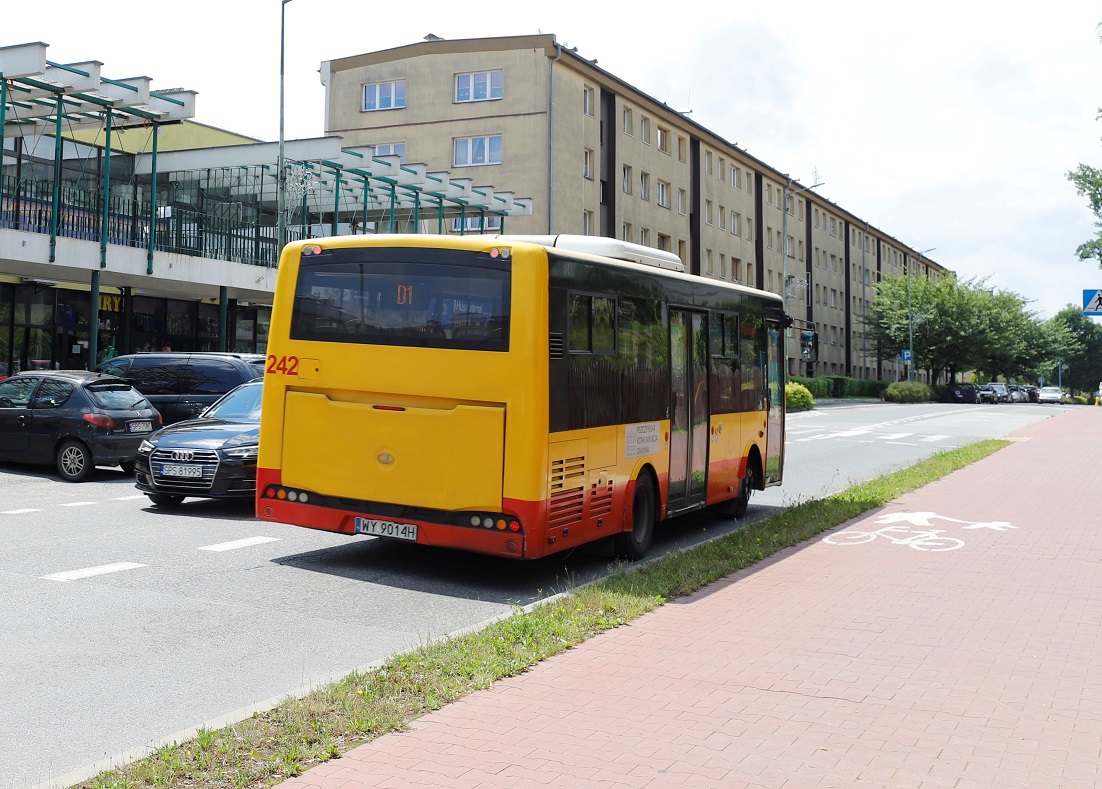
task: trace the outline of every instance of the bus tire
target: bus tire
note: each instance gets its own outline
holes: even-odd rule
[[[653,537],[656,520],[656,504],[657,498],[654,484],[649,473],[642,472],[635,482],[631,509],[632,527],[631,532],[622,532],[614,536],[614,551],[618,558],[634,561],[644,558],[650,547]]]
[[[756,486],[757,466],[752,462],[747,465],[746,473],[740,483],[739,494],[731,503],[731,515],[735,518],[742,519],[746,514],[750,498]]]

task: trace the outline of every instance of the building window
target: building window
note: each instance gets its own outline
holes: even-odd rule
[[[741,235],[741,215],[735,212],[731,212],[731,233],[735,235]]]
[[[592,117],[594,116],[594,88],[587,86],[583,86],[583,110],[585,115]]]
[[[661,180],[657,180],[657,201],[660,206],[667,208],[671,208],[670,195],[670,184]]]
[[[773,233],[772,228],[766,228],[767,238],[767,245],[769,249],[774,249]]]
[[[726,210],[724,206],[720,205],[719,209],[718,220],[718,229],[725,231],[726,229]]]
[[[789,257],[793,257],[793,246],[794,240],[792,236],[785,236],[785,242],[784,247],[785,255]]]
[[[456,103],[472,101],[489,101],[500,98],[504,95],[505,73],[499,69],[495,71],[476,71],[465,74],[455,74],[455,99]]]
[[[719,275],[721,279],[727,279],[727,268],[726,257],[724,253],[720,253],[719,258]]]
[[[704,223],[709,225],[712,224],[712,200],[704,200]]]
[[[640,122],[640,129],[642,142],[648,145],[651,143],[650,124],[650,120],[647,116],[642,116]]]
[[[709,274],[714,274],[715,272],[712,266],[712,250],[706,249],[704,252],[704,259],[705,271]]]
[[[718,179],[722,181],[726,180],[726,163],[724,157],[719,157],[718,162],[719,166],[717,175]]]
[[[713,159],[711,151],[707,151],[705,155],[705,169],[706,173],[710,175],[713,174]]]
[[[640,197],[644,200],[649,200],[649,173],[641,172],[640,177]]]
[[[625,107],[623,110],[623,131],[626,136],[634,136],[634,129],[632,109]]]
[[[679,161],[684,162],[686,161],[687,149],[687,142],[686,138],[679,136],[678,139],[678,155]]]
[[[622,225],[622,234],[621,236],[622,240],[630,242],[633,237],[633,229],[631,223],[624,222]]]
[[[454,143],[454,149],[453,166],[477,166],[497,164],[502,164],[502,135],[492,135],[490,136],[455,138]]]
[[[686,204],[687,192],[683,189],[679,189],[678,196],[678,213],[685,216],[686,210]]]
[[[658,146],[659,150],[667,154],[671,153],[670,142],[670,131],[658,125]]]
[[[404,162],[406,150],[405,143],[384,143],[382,144],[377,144],[373,146],[374,156],[379,156],[396,155],[400,157],[400,161]]]
[[[593,212],[589,210],[583,210],[583,235],[590,235],[592,232],[592,228]]]
[[[454,218],[452,222],[452,232],[476,232],[487,231],[500,232],[502,227],[502,217],[498,215],[489,215],[484,217],[478,216],[468,216],[464,218],[458,217]]]
[[[837,237],[837,224],[835,218],[831,217],[829,221],[829,232],[832,237]]]
[[[589,149],[584,149],[583,160],[583,173],[585,178],[592,180],[593,178],[593,150]]]
[[[736,167],[732,167],[731,174],[731,186],[738,189],[742,190],[742,172],[740,168]]]
[[[640,243],[644,245],[650,245],[650,233],[649,229],[645,228],[641,228],[640,233]]]
[[[397,80],[388,82],[364,84],[363,89],[363,111],[375,111],[402,108],[406,106],[406,80]]]
[[[622,183],[622,189],[624,193],[631,194],[633,186],[632,168],[625,164],[622,169],[623,170]]]
[[[737,258],[732,258],[732,277],[737,282],[742,280],[742,268],[741,259]]]
[[[664,251],[671,251],[671,238],[668,234],[657,233],[657,248]]]

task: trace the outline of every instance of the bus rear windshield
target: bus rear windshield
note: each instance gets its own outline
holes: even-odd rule
[[[507,262],[468,252],[418,249],[357,249],[335,250],[301,260],[292,316],[291,338],[315,341],[497,351],[509,350],[510,274]]]

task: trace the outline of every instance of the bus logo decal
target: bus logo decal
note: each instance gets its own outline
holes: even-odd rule
[[[378,462],[384,465],[393,465],[395,461],[395,456],[388,452],[382,452],[377,455]]]

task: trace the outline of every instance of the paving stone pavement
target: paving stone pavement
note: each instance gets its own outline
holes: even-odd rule
[[[898,787],[902,789],[1082,789],[1102,786],[1102,518],[1094,500],[1102,490],[1102,473],[1093,441],[1102,437],[1102,408],[1079,408],[1048,418],[1016,433],[1014,445],[840,527],[590,641],[417,720],[407,732],[388,735],[281,784],[282,789],[350,789],[354,787],[581,787],[608,788],[716,787],[733,788]]]

